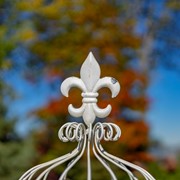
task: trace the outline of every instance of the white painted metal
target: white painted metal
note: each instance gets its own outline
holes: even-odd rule
[[[72,104],[69,105],[68,109],[70,114],[75,117],[80,117],[82,116],[87,126],[90,126],[94,121],[96,117],[103,118],[108,116],[111,111],[111,106],[109,105],[105,108],[104,109],[100,109],[97,105],[97,98],[98,94],[97,91],[103,87],[107,87],[111,90],[112,94],[112,97],[116,97],[120,90],[120,86],[118,82],[113,78],[109,77],[101,78],[100,80],[100,68],[92,53],[90,52],[88,56],[82,66],[81,69],[80,73],[81,79],[76,77],[72,77],[68,78],[62,83],[61,87],[61,91],[64,96],[68,97],[68,93],[71,88],[73,87],[77,87],[83,91],[82,93],[83,101],[82,99],[83,105],[79,108],[74,108]]]
[[[107,162],[108,161],[113,164],[120,168],[121,170],[125,171],[131,180],[137,180],[137,179],[130,170],[129,168],[139,171],[146,180],[155,180],[147,171],[140,167],[131,163],[114,156],[106,152],[103,148],[101,144],[101,140],[110,141],[115,141],[119,139],[121,135],[121,131],[119,127],[115,124],[111,123],[102,123],[98,122],[93,125],[96,117],[103,118],[108,116],[111,111],[111,107],[109,104],[106,108],[102,109],[97,106],[97,101],[98,93],[97,91],[103,87],[108,87],[112,93],[112,97],[116,97],[120,90],[120,86],[118,82],[113,77],[108,77],[100,78],[100,68],[91,51],[83,64],[81,68],[80,75],[81,78],[73,77],[68,78],[62,83],[61,87],[61,91],[64,96],[68,97],[69,90],[73,87],[77,87],[82,90],[82,106],[79,108],[74,108],[72,104],[69,105],[68,110],[70,114],[74,117],[80,117],[82,116],[85,123],[69,122],[63,125],[60,129],[58,133],[60,140],[64,142],[73,141],[77,141],[78,145],[72,152],[50,161],[36,166],[32,168],[22,175],[19,180],[29,180],[34,179],[35,176],[37,180],[43,180],[47,179],[49,174],[51,170],[65,162],[70,161],[67,167],[64,171],[59,178],[59,180],[65,180],[69,171],[78,161],[82,156],[87,147],[87,179],[91,180],[92,176],[91,170],[90,147],[92,143],[93,152],[95,156],[101,163],[109,173],[112,180],[117,180],[116,176]]]

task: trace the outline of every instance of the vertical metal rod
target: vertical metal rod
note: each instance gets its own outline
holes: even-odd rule
[[[91,178],[91,165],[90,150],[91,139],[92,133],[92,124],[90,124],[88,130],[88,140],[87,144],[88,142],[87,147],[87,180],[91,180],[92,176]]]

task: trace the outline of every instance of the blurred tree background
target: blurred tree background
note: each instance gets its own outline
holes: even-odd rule
[[[0,90],[1,94],[0,99],[1,114],[0,129],[0,176],[2,180],[10,179],[16,179],[24,171],[34,165],[57,157],[72,150],[75,144],[67,143],[62,143],[58,140],[57,133],[61,125],[68,121],[74,121],[74,119],[68,115],[67,108],[69,102],[80,107],[81,101],[80,91],[76,90],[72,91],[69,98],[59,97],[49,99],[47,104],[31,113],[41,125],[38,129],[34,129],[33,133],[29,133],[28,136],[22,137],[18,135],[15,129],[17,120],[8,113],[8,104],[13,100],[9,97],[13,90],[7,85],[4,77],[13,72],[19,73],[25,80],[37,84],[43,80],[54,83],[60,82],[64,79],[72,75],[79,76],[79,70],[89,51],[92,51],[101,66],[102,76],[111,76],[116,78],[121,84],[121,91],[117,98],[111,100],[109,93],[106,89],[101,90],[98,105],[104,108],[108,103],[112,104],[113,109],[110,117],[102,121],[112,121],[120,126],[122,131],[122,135],[119,141],[114,143],[106,143],[105,148],[112,153],[127,160],[140,164],[150,170],[156,179],[176,179],[180,178],[179,171],[173,165],[166,168],[159,166],[155,157],[148,152],[152,145],[152,141],[149,135],[150,129],[145,117],[150,102],[147,96],[146,90],[149,85],[151,70],[159,65],[179,70],[180,64],[177,60],[179,45],[179,33],[180,27],[177,21],[180,14],[179,10],[180,4],[176,0],[169,1],[161,0],[157,2],[156,0],[149,1],[135,0],[134,2],[126,0],[106,0],[98,1],[92,0],[88,1],[78,0],[71,1],[59,0],[14,0],[13,2],[9,0],[2,0],[0,3],[1,8],[0,31],[0,58],[1,79]],[[79,162],[69,174],[70,179],[86,179],[86,169],[85,156],[84,160]],[[93,157],[93,174],[95,179],[109,179],[107,172],[99,165]],[[57,179],[59,175],[65,167],[65,165],[52,172],[50,179]],[[124,173],[116,170],[119,179],[123,179],[127,178]],[[57,91],[57,85],[52,87],[52,92]],[[169,175],[169,171],[175,172]]]
[[[11,51],[15,48],[16,44],[16,40],[11,34],[11,29],[14,25],[13,24],[12,14],[11,14],[14,10],[13,4],[7,1],[1,1],[0,4],[1,9],[0,14],[1,12],[0,27],[0,178],[4,180],[18,179],[21,174],[28,168],[32,165],[34,156],[35,150],[31,137],[27,137],[27,139],[20,137],[17,133],[15,127],[18,118],[11,115],[8,110],[8,107],[11,102],[16,96],[16,95],[13,91],[12,87],[8,85],[4,79],[5,73],[7,73],[13,68],[12,63],[10,56]],[[31,153],[28,153],[30,149]]]

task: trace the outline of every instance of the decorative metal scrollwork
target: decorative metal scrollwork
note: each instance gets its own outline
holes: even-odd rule
[[[84,152],[87,147],[87,179],[91,180],[92,175],[91,170],[90,147],[92,143],[92,149],[95,156],[110,174],[112,180],[118,180],[115,174],[108,163],[109,162],[115,165],[121,169],[121,170],[125,171],[131,180],[137,180],[137,177],[129,170],[132,169],[139,171],[146,180],[155,180],[147,171],[140,167],[117,157],[112,155],[105,151],[101,144],[101,140],[110,141],[116,141],[120,138],[121,134],[121,130],[116,124],[110,123],[102,123],[98,122],[93,125],[96,117],[103,118],[108,116],[111,111],[111,107],[109,104],[105,109],[100,109],[97,105],[98,90],[104,87],[108,87],[112,93],[112,97],[116,97],[120,90],[120,86],[117,80],[111,77],[105,77],[100,79],[100,70],[99,66],[92,53],[89,53],[88,57],[82,65],[80,73],[81,79],[76,77],[72,77],[68,78],[62,83],[61,87],[61,91],[64,96],[68,97],[69,90],[73,87],[79,87],[82,91],[82,106],[78,109],[73,107],[73,105],[69,105],[68,110],[71,115],[75,117],[80,117],[82,116],[85,123],[69,122],[63,125],[59,130],[58,135],[61,141],[66,142],[71,141],[75,141],[78,143],[76,148],[72,152],[50,161],[36,166],[32,168],[22,175],[19,180],[28,180],[36,178],[36,180],[47,179],[49,174],[51,170],[60,165],[68,161],[70,161],[66,168],[60,176],[58,180],[65,180],[70,169],[77,163],[84,153]]]

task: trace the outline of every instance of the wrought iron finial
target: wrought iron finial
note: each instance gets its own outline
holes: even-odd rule
[[[88,126],[93,123],[96,117],[103,118],[108,116],[111,111],[111,105],[109,105],[105,108],[104,109],[100,109],[97,105],[97,99],[98,95],[97,91],[103,87],[107,87],[111,90],[112,94],[112,98],[116,97],[120,90],[120,86],[118,82],[114,78],[110,77],[105,77],[100,79],[100,69],[99,65],[91,52],[90,52],[88,56],[82,66],[80,72],[80,77],[82,78],[72,77],[68,78],[62,83],[61,87],[61,91],[64,96],[68,97],[68,94],[69,90],[73,87],[77,87],[81,89],[83,91],[81,95],[82,95],[83,99],[82,98],[83,105],[79,108],[74,108],[72,104],[69,105],[68,110],[71,115],[75,117],[79,117],[83,116],[84,121],[86,124]]]
[[[73,141],[77,141],[78,145],[72,152],[50,161],[36,166],[27,171],[25,174],[23,174],[19,180],[30,180],[36,178],[36,180],[47,179],[51,170],[60,165],[68,161],[69,163],[66,168],[60,176],[58,180],[63,180],[67,179],[67,175],[69,171],[78,161],[82,157],[87,147],[87,179],[91,180],[92,175],[91,170],[90,145],[92,145],[92,149],[95,156],[109,173],[112,180],[118,180],[115,174],[108,163],[109,162],[117,166],[122,170],[126,172],[130,180],[138,180],[135,176],[130,170],[131,168],[138,171],[142,174],[146,180],[155,180],[147,171],[140,167],[136,165],[114,156],[110,154],[104,150],[101,144],[101,140],[110,141],[115,141],[119,139],[121,134],[121,130],[116,124],[110,123],[102,123],[98,122],[93,125],[96,117],[102,118],[108,116],[111,111],[111,107],[109,104],[105,109],[100,109],[97,105],[98,90],[104,87],[108,87],[112,93],[112,97],[116,97],[120,90],[120,86],[116,79],[109,77],[100,78],[100,68],[91,51],[83,64],[81,68],[80,75],[81,78],[73,77],[68,78],[62,83],[61,87],[61,91],[64,96],[68,97],[69,90],[73,87],[76,87],[82,90],[82,106],[79,108],[75,108],[70,104],[68,108],[69,113],[74,117],[80,117],[82,116],[85,123],[69,122],[63,125],[60,129],[58,133],[59,138],[64,142]]]

